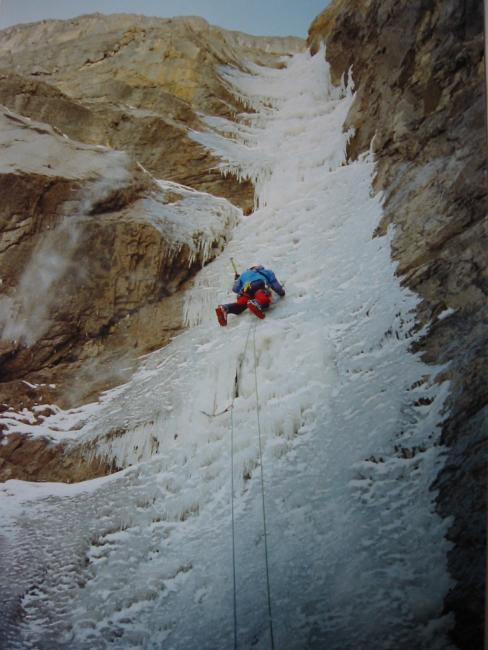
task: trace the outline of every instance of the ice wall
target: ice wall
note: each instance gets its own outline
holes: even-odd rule
[[[35,500],[31,487],[10,481],[2,491],[9,508],[3,520],[8,539],[23,539],[8,547],[9,571],[18,581],[23,618],[7,628],[11,647],[223,649],[233,646],[230,463],[235,471],[237,628],[238,647],[269,648],[255,390],[257,382],[264,450],[265,501],[267,506],[271,596],[276,646],[281,649],[446,649],[449,621],[442,617],[443,598],[447,589],[445,523],[436,516],[430,487],[443,458],[437,435],[448,385],[433,383],[433,371],[409,350],[415,338],[415,296],[401,287],[390,258],[390,237],[372,237],[382,214],[381,197],[372,194],[374,162],[368,158],[346,165],[342,125],[353,98],[352,89],[332,87],[322,51],[314,57],[296,54],[284,70],[254,68],[251,75],[225,69],[224,76],[256,111],[242,116],[240,127],[216,119],[208,123],[213,131],[193,136],[223,157],[223,167],[256,181],[259,208],[237,226],[224,254],[201,271],[186,301],[188,330],[164,349],[149,356],[133,382],[106,394],[102,402],[87,409],[80,431],[86,441],[98,437],[106,454],[129,468],[118,475],[50,494],[48,485]],[[257,261],[271,267],[286,284],[287,298],[276,301],[264,322],[247,313],[218,328],[213,311],[216,304],[230,299],[231,255],[243,268]],[[236,453],[230,458],[231,409]]]

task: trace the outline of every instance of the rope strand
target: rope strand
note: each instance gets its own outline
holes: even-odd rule
[[[267,528],[265,502],[264,479],[262,448],[262,441],[260,419],[260,408],[258,387],[257,374],[257,367],[256,344],[255,339],[256,323],[253,330],[253,350],[254,364],[255,386],[257,424],[259,448],[261,487],[263,522],[266,578],[268,613],[268,618],[270,634],[271,648],[274,650],[274,639],[271,600],[270,578],[269,569],[269,557],[267,537]]]
[[[234,630],[234,650],[237,650],[237,597],[236,574],[235,532],[235,519],[234,500],[235,496],[234,465],[234,403],[239,391],[239,378],[240,370],[246,354],[250,334],[252,326],[252,323],[248,330],[243,352],[237,366],[230,408],[231,428],[230,444],[231,468],[231,508],[232,530],[232,553],[233,575],[233,608]]]
[[[255,392],[260,470],[263,523],[267,597],[268,620],[270,636],[271,650],[275,650],[272,613],[269,562],[265,500],[264,479],[260,409],[257,374],[257,366],[256,343],[255,339],[256,323],[252,323],[247,334],[244,349],[236,370],[235,381],[230,409],[231,427],[230,445],[231,467],[231,503],[232,537],[233,584],[233,606],[234,628],[234,650],[237,650],[237,598],[236,575],[235,528],[235,519],[234,500],[235,496],[234,463],[234,403],[239,391],[239,377],[242,364],[245,358],[251,331],[253,329],[253,351]]]
[[[234,650],[237,650],[237,603],[236,580],[235,542],[235,527],[234,504],[234,426],[233,405],[232,403],[231,410],[231,506],[232,528],[232,552],[233,574],[233,607],[234,629]]]

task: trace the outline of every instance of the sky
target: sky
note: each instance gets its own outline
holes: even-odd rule
[[[0,0],[0,29],[19,23],[36,21],[53,18],[64,19],[88,13],[98,12],[106,14],[123,12],[165,17],[185,15],[197,15],[205,18],[212,24],[257,35],[290,35],[306,37],[308,28],[313,19],[329,4],[330,0]]]

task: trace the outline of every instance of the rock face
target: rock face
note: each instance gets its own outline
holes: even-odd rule
[[[484,127],[483,4],[469,0],[463,3],[453,0],[428,2],[399,0],[338,0],[316,18],[309,31],[309,47],[315,53],[323,41],[336,83],[351,69],[357,94],[344,128],[354,128],[348,154],[352,160],[371,147],[377,159],[376,189],[384,191],[385,218],[380,230],[395,225],[393,256],[398,262],[398,274],[423,298],[418,314],[421,323],[430,327],[420,348],[426,360],[447,366],[442,378],[451,380],[450,412],[443,429],[443,442],[449,447],[446,465],[436,481],[438,510],[444,517],[454,517],[449,537],[455,545],[449,556],[449,569],[456,582],[446,601],[446,610],[455,612],[456,622],[452,637],[458,648],[481,648],[482,640],[486,475],[488,415],[487,396],[488,374],[488,298],[486,192],[486,152]]]
[[[95,455],[87,463],[87,448],[65,443],[56,444],[44,438],[30,438],[20,434],[12,434],[3,441],[0,458],[0,468],[3,480],[14,478],[22,480],[77,482],[112,473],[118,469],[115,465],[110,465],[104,460]]]
[[[139,16],[94,14],[67,21],[51,21],[12,27],[0,33],[0,127],[2,205],[0,209],[0,328],[0,400],[6,415],[52,402],[67,408],[94,398],[103,390],[127,378],[141,354],[165,344],[182,328],[182,291],[197,269],[220,252],[241,212],[249,212],[253,204],[253,185],[220,175],[218,161],[191,137],[191,129],[204,130],[203,113],[231,118],[245,107],[229,92],[218,71],[221,65],[242,66],[246,60],[280,66],[282,55],[304,48],[302,39],[259,38],[219,29],[196,17],[168,20]],[[0,432],[0,479],[80,480],[113,471],[95,457],[89,462],[76,446],[29,438],[24,433],[6,436]],[[179,184],[202,191],[190,191]]]
[[[261,38],[210,26],[204,19],[195,17],[163,19],[123,14],[108,16],[93,14],[66,21],[45,21],[31,25],[16,26],[0,32],[0,67],[6,71],[0,78],[0,102],[24,115],[50,123],[71,137],[86,143],[103,144],[129,152],[156,177],[174,181],[227,198],[248,212],[253,204],[252,184],[223,179],[216,167],[218,163],[205,149],[188,137],[188,128],[202,128],[200,112],[230,117],[243,109],[217,73],[220,65],[242,66],[246,60],[271,65],[280,65],[280,56],[304,48],[303,40],[295,38]]]
[[[1,209],[0,266],[2,270],[2,295],[0,299],[0,321],[2,326],[1,375],[5,392],[9,383],[27,377],[38,383],[52,383],[51,370],[56,365],[58,374],[64,366],[100,357],[119,338],[121,349],[126,349],[128,336],[132,335],[138,354],[163,343],[182,327],[181,304],[174,294],[203,263],[217,254],[241,212],[225,200],[189,191],[169,183],[158,183],[131,162],[126,154],[75,142],[59,135],[46,125],[36,123],[4,110],[0,112],[0,145],[4,152],[0,167],[0,180],[5,197]],[[200,200],[203,223],[194,223],[188,215],[182,222],[186,204]],[[71,389],[70,394],[57,395],[61,403],[72,405],[82,393]],[[24,407],[22,392],[17,388],[18,407]],[[158,314],[158,332],[151,326]],[[8,390],[11,406],[13,396]]]

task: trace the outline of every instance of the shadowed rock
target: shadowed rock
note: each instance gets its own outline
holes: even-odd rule
[[[448,459],[434,486],[438,489],[437,507],[442,516],[455,518],[448,537],[456,544],[449,556],[449,568],[457,583],[446,599],[446,610],[455,612],[457,622],[452,638],[460,649],[482,646],[484,551],[487,442],[488,322],[488,278],[486,260],[488,241],[486,213],[486,144],[484,113],[483,23],[482,3],[476,2],[366,1],[338,0],[315,20],[309,31],[309,46],[316,52],[321,42],[326,42],[326,53],[336,83],[351,69],[357,94],[344,128],[356,130],[347,150],[351,160],[372,148],[377,161],[376,190],[384,192],[385,215],[378,234],[394,224],[393,258],[398,262],[398,275],[423,298],[418,311],[419,320],[430,328],[419,348],[425,360],[438,364],[449,364],[441,377],[451,379],[450,415],[443,428],[443,441],[449,448]]]

